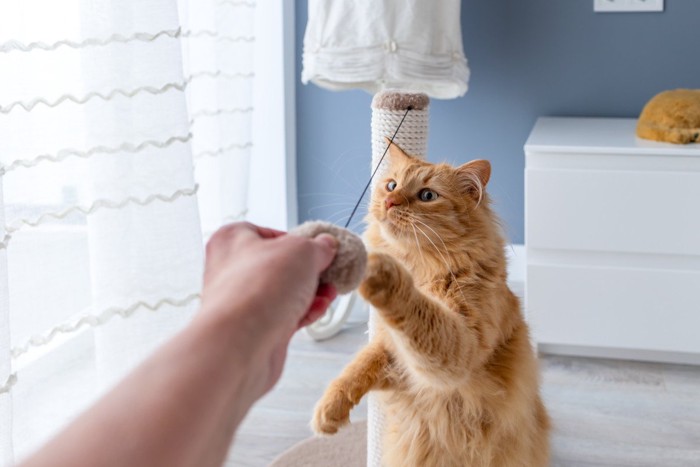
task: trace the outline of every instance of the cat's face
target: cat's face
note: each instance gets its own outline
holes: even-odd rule
[[[398,146],[391,144],[389,154],[389,168],[384,178],[378,181],[373,193],[370,208],[371,217],[378,223],[382,233],[387,239],[408,242],[412,245],[429,246],[433,243],[457,239],[462,235],[469,220],[470,213],[477,209],[490,175],[490,164],[485,160],[473,161],[456,168],[446,164],[433,164],[408,156]]]

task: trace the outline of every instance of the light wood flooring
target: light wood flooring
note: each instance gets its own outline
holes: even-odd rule
[[[553,467],[599,466],[700,467],[700,367],[665,364],[551,356],[542,356],[543,394],[555,427],[552,439]],[[335,377],[367,339],[366,326],[354,325],[328,341],[317,343],[301,332],[294,336],[283,376],[277,387],[254,406],[239,430],[226,466],[265,466],[288,447],[312,435],[308,425],[313,407],[329,381]],[[351,421],[366,420],[366,405],[362,404],[352,414]]]

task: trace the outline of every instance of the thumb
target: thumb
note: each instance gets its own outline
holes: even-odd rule
[[[326,233],[322,233],[313,239],[313,242],[318,245],[316,259],[317,271],[321,272],[328,268],[332,262],[338,250],[339,243],[337,239],[331,235]]]

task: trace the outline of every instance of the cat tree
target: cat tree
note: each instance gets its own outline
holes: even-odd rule
[[[429,98],[426,94],[395,91],[384,91],[376,94],[372,102],[371,133],[372,161],[370,173],[374,172],[387,149],[387,138],[393,137],[393,141],[409,154],[421,158],[425,158],[427,151],[429,105]],[[340,331],[347,319],[357,299],[357,294],[353,292],[342,296],[331,306],[324,317],[306,328],[307,333],[316,340],[322,340],[332,337]],[[379,467],[381,463],[381,443],[383,434],[384,416],[380,402],[375,395],[370,394],[368,404],[368,419],[367,462],[368,467]],[[384,177],[383,173],[386,169],[387,162],[384,158],[372,181],[372,187]],[[370,308],[369,332],[371,338],[375,332],[376,312]]]
[[[375,94],[372,103],[371,135],[372,141],[372,172],[376,168],[387,148],[386,138],[391,138],[395,134],[393,141],[407,153],[420,158],[425,158],[427,151],[428,123],[429,111],[429,98],[426,94],[418,93],[407,93],[395,91],[385,91]],[[375,394],[370,393],[368,402],[367,451],[367,467],[381,467],[381,451],[384,426],[384,416],[380,401]],[[372,181],[373,185],[382,180],[387,163],[385,158]],[[375,331],[376,321],[376,311],[370,309],[369,331],[371,339]],[[400,125],[399,131],[395,132]]]
[[[394,141],[406,152],[417,157],[425,157],[427,148],[429,95],[435,98],[450,99],[462,96],[467,90],[469,71],[462,43],[460,1],[426,2],[419,0],[363,2],[339,2],[331,0],[309,0],[309,19],[304,38],[302,81],[314,83],[321,87],[332,90],[361,88],[373,93],[379,90],[372,101],[372,171],[376,167],[387,147],[385,138],[393,136],[400,122],[404,119]],[[321,320],[306,331],[317,340],[329,338],[340,330],[352,308],[355,294],[342,296],[337,305]],[[368,418],[368,467],[381,466],[381,443],[383,428],[383,417],[379,401],[370,394]],[[384,161],[374,178],[373,183],[383,179]],[[375,312],[370,309],[370,334],[374,331]],[[387,89],[401,89],[408,92],[387,91]]]

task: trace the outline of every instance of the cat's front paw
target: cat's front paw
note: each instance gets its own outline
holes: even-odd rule
[[[349,413],[352,405],[342,393],[333,391],[335,392],[324,394],[323,398],[316,405],[311,423],[312,430],[318,435],[330,435],[334,434],[343,426],[349,423]]]
[[[404,299],[403,296],[412,284],[412,279],[407,270],[389,255],[381,253],[370,253],[368,257],[368,262],[364,279],[359,288],[359,292],[369,303],[378,308],[384,308],[393,301],[400,301]]]

